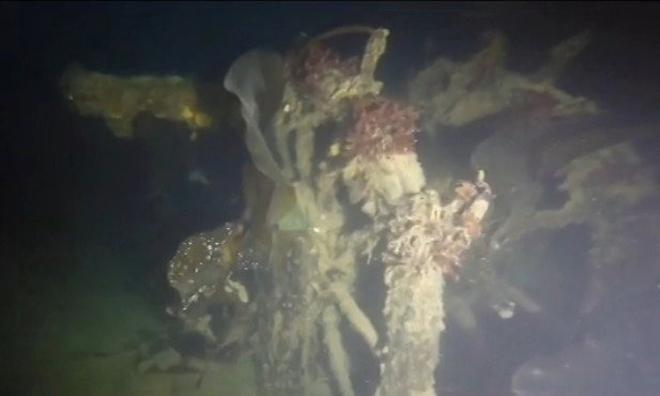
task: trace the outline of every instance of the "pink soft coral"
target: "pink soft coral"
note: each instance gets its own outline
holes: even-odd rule
[[[347,152],[351,157],[360,156],[370,159],[374,159],[393,154],[402,154],[414,151],[415,135],[418,131],[419,112],[410,106],[386,98],[377,98],[371,101],[357,103],[354,110],[356,121],[347,139]]]
[[[357,75],[359,71],[359,66],[357,58],[352,58],[344,59],[336,52],[331,49],[320,44],[315,44],[306,49],[303,53],[301,58],[293,59],[289,67],[293,78],[306,93],[317,94],[322,93],[325,81],[329,78],[345,79]]]

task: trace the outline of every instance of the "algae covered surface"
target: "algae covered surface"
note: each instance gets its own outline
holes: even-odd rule
[[[660,371],[653,335],[658,324],[660,163],[657,72],[660,58],[648,37],[656,37],[658,9],[633,5],[479,4],[362,3],[282,4],[125,3],[88,6],[5,3],[2,8],[11,57],[6,106],[8,161],[1,173],[16,206],[4,211],[1,257],[5,266],[7,379],[2,382],[7,394],[87,396],[156,395],[466,396],[658,395]]]

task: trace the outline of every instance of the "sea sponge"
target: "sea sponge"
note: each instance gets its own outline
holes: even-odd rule
[[[135,131],[133,124],[138,115],[145,113],[157,118],[185,123],[191,129],[193,139],[197,131],[210,127],[213,123],[213,118],[201,110],[192,80],[178,76],[144,76],[122,77],[86,70],[78,65],[73,65],[65,72],[61,80],[61,85],[64,95],[81,115],[102,117],[115,136],[121,138],[129,139],[134,137]]]

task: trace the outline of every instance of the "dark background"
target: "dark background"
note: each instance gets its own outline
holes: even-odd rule
[[[284,51],[303,33],[313,35],[337,26],[359,24],[388,27],[391,31],[390,47],[381,67],[381,76],[392,89],[402,86],[406,77],[423,65],[425,44],[431,38],[436,54],[463,58],[479,48],[481,33],[492,28],[503,30],[511,42],[510,64],[514,68],[531,69],[542,61],[543,51],[559,41],[584,29],[594,31],[594,41],[565,79],[563,88],[591,97],[611,108],[641,107],[655,108],[659,98],[658,20],[660,8],[652,3],[545,3],[428,3],[424,2],[376,3],[291,3],[225,2],[221,3],[95,2],[16,3],[4,2],[0,7],[1,50],[0,56],[4,86],[1,91],[2,133],[3,164],[1,171],[5,200],[3,207],[3,241],[30,238],[34,230],[64,226],[68,213],[76,208],[76,200],[88,193],[102,194],[119,205],[108,205],[108,211],[130,204],[130,192],[142,183],[140,150],[128,142],[112,139],[100,124],[92,125],[100,130],[90,132],[90,120],[82,120],[67,107],[58,88],[58,80],[67,65],[75,60],[91,70],[123,75],[142,74],[170,74],[193,75],[219,83],[231,62],[248,49],[262,46]]]

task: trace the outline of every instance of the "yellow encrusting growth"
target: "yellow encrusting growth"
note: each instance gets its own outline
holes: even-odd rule
[[[62,88],[67,99],[71,101],[81,115],[102,117],[115,136],[121,138],[133,138],[135,134],[134,121],[137,116],[145,113],[159,119],[183,122],[189,127],[193,138],[200,129],[209,128],[213,123],[213,118],[201,109],[193,81],[179,76],[144,76],[122,77],[86,70],[79,66],[72,66],[65,73],[61,81]]]

